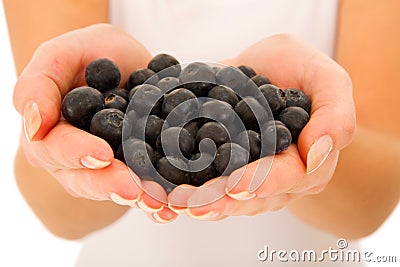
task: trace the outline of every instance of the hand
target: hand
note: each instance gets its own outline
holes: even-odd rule
[[[319,193],[325,188],[334,173],[340,150],[351,142],[355,128],[355,111],[353,102],[351,81],[346,71],[328,57],[297,38],[289,35],[277,35],[265,39],[242,52],[238,57],[224,62],[228,65],[238,66],[242,64],[252,66],[257,72],[270,78],[272,83],[283,89],[291,87],[300,88],[311,98],[312,104],[310,120],[301,133],[298,140],[297,145],[293,144],[285,151],[272,157],[263,158],[235,171],[228,177],[219,177],[208,182],[200,188],[188,187],[177,187],[169,196],[170,206],[177,210],[185,211],[194,218],[208,220],[217,220],[234,215],[251,215],[281,209],[295,199],[306,195]]]
[[[92,60],[102,57],[110,58],[119,66],[122,76],[121,84],[125,83],[130,73],[135,69],[145,66],[151,57],[149,53],[140,43],[118,28],[105,24],[99,24],[71,32],[48,41],[40,46],[16,83],[14,94],[14,104],[19,113],[23,116],[25,134],[21,138],[21,145],[30,164],[43,168],[59,181],[62,186],[73,196],[97,200],[107,200],[111,199],[120,204],[140,207],[146,211],[152,219],[162,222],[172,220],[177,216],[161,202],[155,200],[141,190],[149,187],[161,199],[166,200],[166,195],[160,186],[151,182],[140,182],[139,178],[129,173],[126,165],[114,158],[112,149],[104,140],[74,127],[60,119],[61,102],[64,95],[71,89],[85,84],[84,77],[85,68]]]

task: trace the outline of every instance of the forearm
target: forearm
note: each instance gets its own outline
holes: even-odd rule
[[[127,207],[123,206],[117,205],[110,201],[96,201],[80,198],[76,198],[67,193],[55,178],[42,169],[31,166],[26,159],[23,151],[19,148],[15,160],[15,174],[17,183],[20,190],[26,201],[37,216],[48,229],[56,235],[64,238],[73,239],[80,238],[91,232],[102,228],[110,224],[116,220],[127,211]]]
[[[66,32],[95,23],[104,22],[108,22],[108,0],[88,0],[84,1],[64,0],[60,1],[40,0],[33,1],[19,0],[3,0],[4,6],[15,63],[18,75],[20,74],[30,59],[34,51],[42,42]]]
[[[319,194],[306,196],[296,201],[289,207],[292,212],[302,220],[314,226],[339,236],[350,238],[359,238],[370,234],[380,226],[398,203],[400,192],[400,170],[397,165],[400,160],[400,139],[379,133],[375,133],[364,128],[358,127],[353,143],[341,152],[335,174],[325,190]]]

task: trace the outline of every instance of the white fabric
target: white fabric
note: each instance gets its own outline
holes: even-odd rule
[[[337,6],[337,0],[242,0],[221,1],[147,0],[140,1],[126,0],[110,1],[112,23],[125,29],[144,45],[153,54],[164,52],[176,56],[181,62],[198,61],[216,61],[235,56],[244,48],[272,34],[279,33],[293,33],[305,39],[316,47],[329,55],[333,55]],[[279,266],[282,262],[262,262],[257,259],[257,252],[266,246],[270,249],[290,251],[296,249],[300,251],[313,249],[318,253],[330,247],[337,249],[336,243],[337,238],[322,232],[302,223],[285,210],[251,217],[233,217],[217,222],[199,222],[183,215],[171,224],[161,225],[150,222],[141,211],[132,209],[116,223],[86,238],[83,248],[77,262],[77,267],[128,266],[264,266]],[[326,262],[313,263],[313,266],[352,266],[356,264],[336,263]],[[289,261],[288,266],[310,266],[310,262],[296,263]]]

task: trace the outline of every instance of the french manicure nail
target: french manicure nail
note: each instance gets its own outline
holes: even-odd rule
[[[35,135],[39,129],[42,121],[38,106],[34,101],[30,101],[24,106],[23,115],[23,122],[24,130],[26,138],[28,141],[30,143]]]
[[[307,174],[309,174],[313,172],[319,168],[325,161],[331,152],[333,148],[333,141],[331,137],[327,135],[323,135],[325,136],[320,137],[311,147],[308,153],[307,158]]]
[[[158,213],[153,213],[152,215],[155,220],[160,223],[168,223],[172,221],[170,220],[166,220],[160,217]]]
[[[178,214],[182,214],[186,213],[186,209],[188,208],[184,207],[180,207],[174,206],[169,203],[168,204],[168,208],[172,210],[173,211]]]
[[[112,163],[108,161],[103,161],[95,158],[89,155],[82,158],[81,159],[81,164],[85,167],[91,169],[100,169],[106,167]]]
[[[158,208],[154,208],[150,207],[141,200],[140,199],[137,203],[138,207],[144,211],[147,212],[151,213],[155,213],[161,211],[163,208],[163,206],[162,206]]]
[[[236,193],[231,193],[227,187],[225,190],[225,191],[228,196],[236,200],[248,200],[252,199],[256,197],[256,195],[253,191],[253,194],[246,190],[242,192]]]
[[[214,218],[220,215],[219,214],[219,213],[215,211],[211,210],[208,212],[204,214],[200,215],[194,215],[189,208],[188,210],[187,208],[187,214],[191,217],[198,220],[209,220]]]
[[[133,199],[127,199],[120,196],[119,194],[112,192],[110,195],[110,199],[115,203],[119,205],[129,206],[131,207],[135,207],[135,203],[136,204],[140,197],[140,194],[137,198]]]

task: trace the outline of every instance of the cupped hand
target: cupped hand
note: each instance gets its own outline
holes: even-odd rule
[[[205,220],[216,220],[235,215],[253,215],[269,211],[273,211],[283,208],[295,199],[311,194],[315,194],[321,192],[329,182],[335,170],[340,150],[347,146],[351,142],[355,129],[355,112],[352,94],[352,84],[347,72],[330,58],[303,41],[293,36],[284,34],[269,37],[244,50],[239,56],[223,63],[234,66],[245,65],[252,66],[258,73],[269,77],[272,83],[283,89],[290,88],[298,88],[304,91],[310,98],[312,103],[310,120],[302,131],[296,144],[292,144],[289,149],[272,157],[266,157],[251,163],[235,171],[228,177],[219,177],[208,182],[200,188],[187,186],[183,187],[177,187],[169,196],[170,207],[180,211],[185,211],[194,218]]]
[[[21,145],[29,162],[34,165],[43,168],[59,181],[64,188],[73,196],[97,200],[111,200],[119,204],[141,207],[155,221],[164,222],[173,220],[177,215],[170,210],[161,202],[155,200],[142,191],[147,187],[157,194],[160,199],[166,199],[166,194],[158,193],[163,191],[161,187],[151,182],[141,183],[139,178],[129,171],[124,163],[115,159],[111,147],[104,140],[77,128],[60,119],[61,103],[62,99],[69,90],[85,84],[84,74],[85,68],[92,60],[105,57],[111,59],[119,66],[121,73],[121,86],[125,83],[130,73],[137,68],[146,66],[151,57],[148,51],[138,42],[122,30],[107,24],[98,24],[67,33],[43,43],[36,51],[31,60],[17,81],[14,92],[14,105],[23,118],[24,133],[21,137]]]

